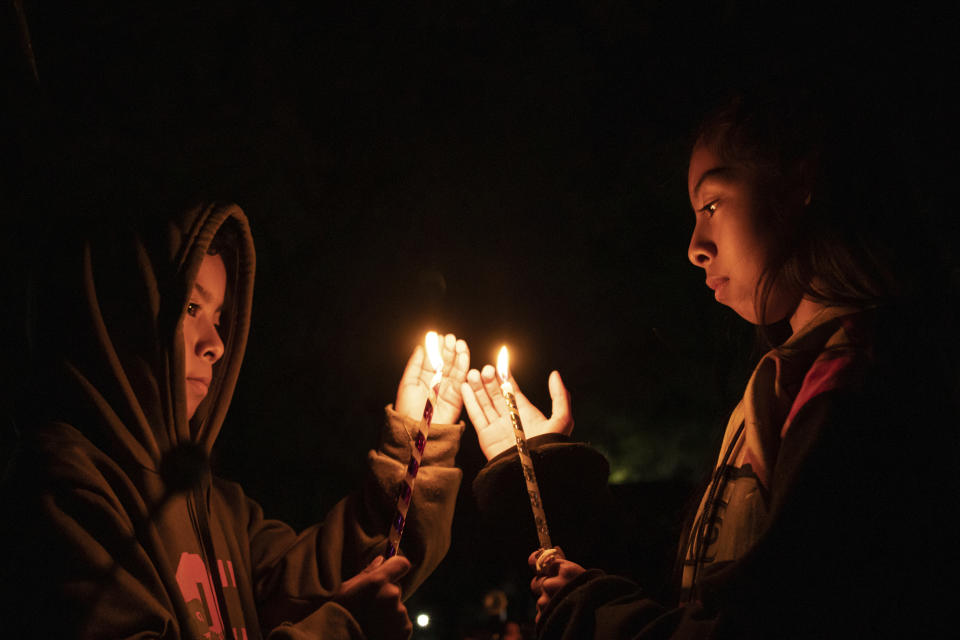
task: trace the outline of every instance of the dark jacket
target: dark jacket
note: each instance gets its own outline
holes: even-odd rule
[[[553,598],[537,624],[541,638],[816,638],[945,637],[949,627],[945,604],[956,600],[957,588],[950,583],[958,556],[946,524],[957,511],[956,420],[933,409],[944,405],[938,386],[925,387],[923,372],[909,366],[917,359],[896,354],[905,341],[891,349],[877,348],[878,313],[827,309],[778,349],[767,354],[756,367],[741,402],[731,416],[711,482],[680,545],[680,600],[662,604],[630,579],[593,569],[577,577]],[[486,467],[476,481],[481,495],[504,480],[510,460],[501,460]],[[546,464],[540,483],[544,495],[570,479],[554,477],[559,468]],[[541,460],[563,451],[568,458],[585,448],[553,443],[540,452]],[[567,461],[565,475],[599,467]],[[586,478],[582,484],[597,486],[597,478]]]

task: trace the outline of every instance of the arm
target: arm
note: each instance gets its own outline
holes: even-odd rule
[[[409,461],[413,436],[417,429],[433,372],[425,361],[422,347],[418,347],[410,358],[399,385],[396,408],[386,407],[387,418],[379,447],[368,455],[369,472],[361,488],[337,504],[327,515],[323,523],[308,529],[298,536],[284,524],[264,519],[258,505],[250,504],[249,532],[252,570],[264,624],[270,627],[286,620],[300,620],[338,594],[345,579],[358,575],[383,551],[397,496],[397,488]],[[404,597],[408,596],[441,561],[450,544],[450,530],[461,471],[453,466],[463,425],[451,424],[460,414],[459,384],[464,380],[470,360],[466,344],[449,334],[443,341],[444,375],[421,467],[418,474],[401,548],[410,570],[394,575]]]
[[[538,599],[539,631],[543,638],[669,637],[674,638],[824,636],[868,633],[874,636],[903,623],[906,611],[921,611],[919,594],[931,595],[920,576],[934,574],[927,569],[931,561],[917,557],[915,540],[928,538],[908,530],[918,511],[906,507],[930,487],[909,495],[903,491],[903,480],[883,460],[897,460],[907,441],[889,436],[902,434],[890,393],[869,395],[848,388],[815,395],[796,410],[782,441],[774,469],[767,517],[759,540],[744,556],[701,576],[702,602],[672,609],[655,602],[648,593],[630,581],[566,561],[554,565],[552,574],[534,579],[532,586]],[[589,456],[583,446],[566,443],[555,432],[542,445],[530,439],[545,504],[559,481],[576,479],[590,485]],[[475,396],[486,394],[485,400],[471,398],[464,387],[465,403],[482,442],[500,416],[494,394],[472,371],[468,381]],[[506,480],[508,452],[490,461],[474,483],[482,509],[484,496],[496,496],[491,502],[501,507],[510,485],[521,487],[520,479]],[[891,567],[896,567],[897,582],[907,575],[909,587],[895,586],[897,603],[913,603],[896,615],[881,603],[889,602]],[[825,620],[842,620],[844,626],[825,627]],[[547,508],[552,531],[558,521]]]
[[[547,596],[537,628],[541,638],[753,638],[942,637],[948,617],[937,612],[952,598],[942,591],[942,578],[956,566],[956,552],[930,555],[930,549],[951,549],[948,537],[935,515],[940,508],[956,513],[955,502],[929,503],[929,497],[940,485],[929,480],[946,475],[944,468],[912,466],[908,472],[895,466],[922,459],[900,426],[906,410],[893,398],[847,390],[835,390],[813,397],[796,413],[780,447],[771,488],[770,509],[762,536],[742,558],[703,575],[701,602],[673,609],[656,604],[641,588],[621,578],[592,571],[544,580],[540,586]],[[929,451],[924,459],[938,459],[938,452]]]

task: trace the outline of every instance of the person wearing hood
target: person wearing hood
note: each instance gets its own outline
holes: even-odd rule
[[[6,586],[3,621],[14,637],[139,638],[406,638],[413,629],[401,600],[423,581],[446,554],[461,471],[453,466],[462,431],[460,386],[470,365],[466,343],[448,334],[442,341],[443,381],[405,529],[401,556],[382,559],[399,484],[404,475],[431,375],[421,346],[414,351],[402,376],[395,405],[388,406],[380,446],[368,454],[369,472],[361,488],[337,504],[320,523],[298,534],[282,522],[265,518],[260,506],[245,496],[240,486],[212,475],[207,460],[227,412],[244,353],[250,321],[255,260],[248,220],[236,204],[210,204],[194,207],[176,220],[144,217],[140,224],[90,224],[46,262],[39,277],[31,336],[33,367],[18,449],[3,483],[2,572]]]

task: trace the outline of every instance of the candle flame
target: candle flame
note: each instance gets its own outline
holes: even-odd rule
[[[431,385],[434,386],[439,383],[442,376],[443,361],[440,349],[439,336],[435,331],[431,331],[426,334],[425,343],[427,355],[431,365],[435,372]]]
[[[509,353],[507,347],[503,346],[498,354],[497,363],[497,374],[501,383],[507,382],[510,376],[509,367]]]

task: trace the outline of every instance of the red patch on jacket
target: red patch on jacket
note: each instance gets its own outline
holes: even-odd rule
[[[854,358],[849,353],[825,358],[821,357],[816,360],[806,374],[801,387],[792,405],[780,434],[781,439],[785,436],[795,416],[810,400],[821,394],[841,387],[846,377],[843,373],[852,366]]]

